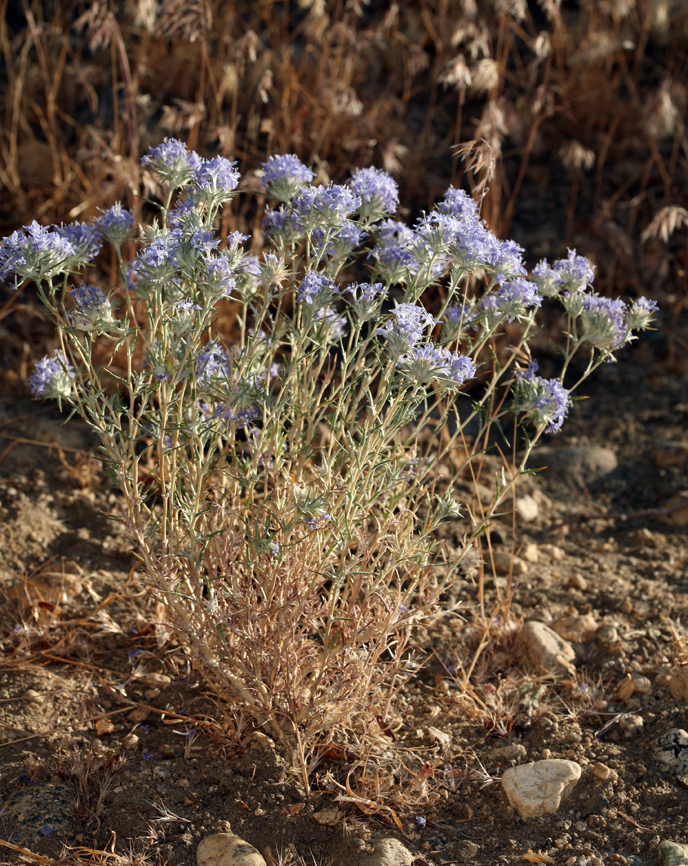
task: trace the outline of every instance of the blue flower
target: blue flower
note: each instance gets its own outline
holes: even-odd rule
[[[536,375],[538,368],[537,362],[532,361],[525,371],[519,371],[516,375],[516,393],[514,403],[514,410],[523,412],[528,416],[532,418],[537,426],[546,425],[545,433],[557,432],[562,426],[572,402],[569,393],[557,379],[544,379]]]
[[[30,225],[14,232],[0,242],[0,279],[6,281],[13,277],[16,289],[19,281],[29,278],[39,282],[67,272],[76,254],[76,250],[72,243],[57,229],[44,227],[34,220]]]
[[[215,206],[232,198],[238,186],[240,174],[236,167],[236,161],[231,161],[223,157],[218,156],[210,160],[203,160],[193,173],[192,180],[192,185],[199,200],[208,205]]]
[[[387,340],[393,354],[398,354],[414,346],[423,336],[424,329],[429,326],[434,327],[438,321],[422,307],[407,303],[397,304],[397,308],[391,311],[396,318],[396,322],[388,321],[385,328],[377,329],[376,334],[381,335]]]
[[[107,210],[103,211],[101,216],[96,219],[95,224],[103,237],[111,243],[118,246],[130,237],[134,221],[134,216],[132,211],[123,208],[121,203],[118,202]]]
[[[74,306],[69,314],[70,320],[75,327],[81,330],[101,332],[114,323],[111,304],[102,290],[98,287],[83,284],[68,292],[74,301]]]
[[[173,188],[179,187],[189,182],[193,173],[198,169],[201,163],[201,158],[193,151],[188,151],[184,143],[176,139],[165,138],[162,144],[150,149],[141,161],[143,165],[150,165],[156,170],[161,179],[169,182]]]
[[[298,290],[297,299],[311,306],[321,306],[326,304],[334,295],[339,293],[339,291],[331,278],[322,274],[310,271],[306,274]]]
[[[360,207],[361,215],[365,218],[395,213],[399,203],[398,192],[398,185],[385,171],[372,167],[354,170],[348,184],[353,193],[361,198],[362,202]]]
[[[35,397],[41,397],[61,399],[70,397],[72,392],[72,381],[75,377],[74,369],[65,358],[62,352],[58,350],[53,357],[46,356],[36,363],[34,370],[29,379],[29,387]]]
[[[288,202],[296,195],[302,186],[311,182],[316,175],[308,168],[293,154],[284,155],[270,156],[267,162],[262,164],[263,171],[262,176],[263,187],[274,198],[281,201]]]

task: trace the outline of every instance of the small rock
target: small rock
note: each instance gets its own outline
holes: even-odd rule
[[[511,569],[512,575],[517,576],[526,574],[528,570],[527,564],[519,557],[503,551],[492,551],[492,560],[488,557],[486,562],[487,568],[493,561],[495,569],[498,574],[508,574]]]
[[[209,836],[202,840],[198,846],[196,854],[197,866],[266,866],[266,861],[257,849],[234,834],[228,833],[218,833]]]
[[[599,626],[592,614],[589,613],[584,615],[575,614],[561,617],[553,623],[552,628],[561,637],[568,641],[579,643],[584,643],[591,639]]]
[[[491,762],[512,761],[521,762],[527,758],[527,749],[521,744],[510,745],[494,749],[490,752],[488,757]]]
[[[660,504],[662,509],[667,509],[666,512],[658,514],[658,519],[666,525],[682,528],[688,525],[688,491],[683,491],[672,496]]]
[[[126,750],[134,751],[138,746],[140,741],[138,736],[134,733],[130,733],[125,736],[122,741],[122,744]]]
[[[480,846],[471,840],[460,840],[454,847],[454,855],[459,862],[468,863],[476,859],[480,850]]]
[[[620,729],[623,733],[625,738],[629,739],[637,735],[642,732],[644,725],[644,721],[642,716],[635,714],[625,714],[619,718],[618,724]]]
[[[686,702],[688,701],[688,667],[682,667],[673,673],[669,681],[669,690],[671,694],[676,700]]]
[[[518,639],[518,647],[523,657],[538,669],[544,672],[554,671],[558,673],[568,673],[574,665],[576,654],[571,644],[542,622],[527,622],[523,627]]]
[[[603,781],[608,781],[616,779],[619,775],[612,769],[601,762],[597,762],[592,766],[591,773],[597,778]]]
[[[27,689],[21,696],[22,700],[28,703],[37,704],[42,702],[42,696],[34,689]]]
[[[658,848],[661,866],[688,866],[688,846],[667,840],[665,840],[659,843]]]
[[[522,550],[521,555],[524,560],[531,563],[537,563],[539,560],[539,552],[538,545],[533,542],[526,544]]]
[[[140,723],[144,721],[149,717],[150,711],[143,707],[138,707],[133,710],[127,715],[127,719],[132,722],[136,723]]]
[[[167,687],[171,682],[171,678],[167,675],[156,673],[151,673],[140,677],[138,681],[147,687],[161,689]]]
[[[185,778],[181,778],[183,779],[179,779],[177,783],[178,787],[185,788],[189,788],[190,786],[190,781]]]
[[[620,640],[617,628],[607,623],[605,623],[599,626],[595,633],[594,638],[599,647],[612,654],[617,654],[620,647]]]
[[[670,730],[656,741],[654,751],[655,758],[663,770],[677,776],[688,775],[688,733],[683,729],[675,728]]]
[[[569,578],[567,582],[567,586],[583,591],[587,589],[588,585],[588,581],[581,575],[577,573],[573,573]]]
[[[548,467],[547,477],[559,475],[581,486],[587,486],[607,476],[617,468],[618,462],[615,452],[608,448],[601,446],[590,445],[586,446],[543,447],[535,450],[529,462],[533,468]]]
[[[106,718],[102,718],[97,720],[95,727],[97,736],[103,736],[112,733],[115,729],[113,724],[110,719]]]
[[[415,855],[401,842],[394,837],[378,839],[374,844],[373,848],[373,852],[361,861],[361,866],[411,866],[415,859]]]
[[[565,551],[561,548],[553,544],[541,544],[539,548],[540,552],[546,556],[551,560],[555,562],[562,561],[565,557]]]
[[[317,812],[313,813],[312,818],[319,824],[323,826],[335,826],[340,823],[344,818],[346,813],[344,811],[337,808],[330,808]]]
[[[609,800],[601,791],[597,791],[588,801],[583,808],[580,816],[584,819],[592,815],[599,814],[603,812],[609,804]]]
[[[632,695],[637,694],[652,695],[652,684],[648,678],[638,673],[634,673],[628,675],[617,688],[617,695],[619,699],[625,702],[629,701]]]
[[[452,745],[452,738],[451,734],[445,732],[433,726],[429,726],[423,729],[423,742],[432,745],[439,745],[442,751],[448,751]]]
[[[666,665],[659,665],[655,671],[655,685],[660,688],[666,688],[670,686],[673,675],[671,668]]]
[[[516,498],[515,505],[518,516],[525,522],[529,523],[534,521],[538,518],[540,511],[538,503],[531,495],[527,494]]]
[[[556,759],[548,759],[529,764],[513,767],[505,771],[502,778],[502,785],[509,801],[523,818],[538,817],[543,815],[556,813],[562,804],[571,794],[581,776],[581,768],[579,764],[570,760]]]

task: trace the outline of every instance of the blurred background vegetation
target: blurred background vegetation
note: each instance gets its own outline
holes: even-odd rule
[[[139,157],[166,136],[179,137],[204,156],[219,154],[238,160],[244,191],[260,190],[256,171],[269,154],[294,152],[317,171],[316,182],[344,181],[353,168],[374,165],[388,170],[399,183],[404,219],[413,219],[442,195],[450,183],[474,188],[482,171],[467,172],[467,156],[495,167],[481,211],[492,229],[525,245],[529,262],[560,257],[571,246],[597,263],[599,293],[654,297],[663,305],[663,323],[646,348],[670,370],[682,371],[688,336],[681,328],[681,313],[688,297],[688,141],[685,128],[688,72],[688,4],[683,0],[407,0],[123,0],[1,0],[0,52],[0,218],[4,235],[34,219],[44,224],[94,219],[99,210],[121,200],[136,208],[155,189]],[[19,385],[35,358],[52,340],[52,330],[30,288],[17,294],[3,287],[0,294],[1,367],[5,383]],[[262,248],[262,197],[242,196],[225,217],[225,227],[252,232],[254,250]],[[116,265],[104,251],[91,278],[112,289],[117,285]],[[467,155],[456,147],[479,140]]]

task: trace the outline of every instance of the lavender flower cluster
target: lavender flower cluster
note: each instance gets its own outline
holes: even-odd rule
[[[217,300],[224,297],[246,302],[262,294],[266,301],[280,291],[288,270],[284,259],[300,244],[305,245],[307,264],[303,277],[294,281],[295,297],[311,338],[329,346],[370,320],[403,385],[422,389],[436,382],[441,389],[457,389],[479,373],[470,348],[508,322],[531,322],[544,297],[558,299],[579,329],[580,339],[605,358],[635,337],[632,331],[648,327],[657,304],[643,297],[631,304],[598,296],[592,289],[594,266],[574,251],[551,266],[545,260],[534,268],[530,281],[519,244],[498,239],[482,221],[476,202],[464,191],[450,187],[436,209],[418,219],[413,228],[393,219],[399,204],[397,183],[386,173],[373,167],[354,170],[346,184],[312,185],[315,174],[293,154],[271,156],[262,166],[262,188],[278,207],[265,214],[264,229],[282,254],[267,253],[260,259],[246,253],[242,245],[250,239],[236,231],[223,240],[214,231],[219,208],[236,195],[240,178],[236,163],[223,157],[203,158],[176,139],[167,139],[144,155],[142,162],[168,188],[168,203],[159,222],[141,228],[138,252],[126,268],[126,289],[149,306],[158,297],[179,346],[203,332]],[[134,235],[134,214],[117,203],[93,222],[46,227],[35,222],[0,242],[0,278],[18,283],[25,279],[48,284],[83,268],[97,256],[104,239],[119,248]],[[247,374],[250,388],[236,381],[230,356],[212,340],[205,347],[162,354],[158,343],[151,343],[146,360],[154,382],[181,382],[188,373],[200,389],[208,389],[200,415],[241,426],[258,417],[267,393],[255,370]],[[569,395],[558,380],[541,380],[531,368],[517,377],[516,404],[538,424],[546,424],[549,432],[559,429],[569,408]],[[112,303],[100,288],[82,285],[67,292],[73,302],[64,319],[75,331],[116,333]],[[417,302],[425,287],[438,280],[449,279],[453,293],[462,277],[473,274],[486,277],[483,297],[466,294],[459,303],[450,298],[438,318]],[[69,397],[74,372],[66,359],[56,356],[42,360],[30,382],[35,395]],[[369,238],[367,248],[373,271],[372,282],[340,287],[334,278]],[[393,288],[403,296],[389,312],[384,312]],[[187,372],[173,373],[179,358],[186,358]],[[440,341],[432,340],[433,329],[441,323]]]

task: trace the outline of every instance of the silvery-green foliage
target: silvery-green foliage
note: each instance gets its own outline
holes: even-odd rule
[[[409,226],[391,218],[399,204],[396,183],[374,167],[355,171],[346,185],[312,186],[313,172],[292,155],[271,157],[263,167],[262,183],[276,207],[265,214],[264,231],[271,248],[250,250],[250,238],[238,232],[220,238],[221,211],[239,191],[236,164],[224,158],[203,159],[178,141],[166,140],[142,160],[167,189],[157,219],[136,227],[130,212],[116,204],[90,225],[43,227],[35,223],[0,242],[0,277],[15,284],[32,278],[57,326],[60,349],[38,363],[29,383],[35,395],[67,401],[99,433],[105,463],[124,494],[123,521],[182,640],[186,641],[217,692],[305,752],[325,730],[377,708],[384,715],[403,670],[412,627],[438,610],[440,597],[461,561],[473,561],[473,544],[519,476],[497,485],[495,499],[480,518],[463,513],[450,491],[434,500],[430,495],[435,468],[464,438],[465,425],[478,418],[477,452],[490,425],[511,410],[536,427],[518,469],[542,435],[560,429],[571,402],[563,380],[577,351],[588,352],[588,374],[649,324],[656,305],[642,297],[629,306],[592,293],[593,267],[574,252],[551,267],[543,261],[529,280],[519,245],[498,239],[481,220],[476,203],[462,190],[450,189],[438,207]],[[560,377],[548,380],[515,366],[533,332],[543,296],[562,302],[568,335]],[[72,276],[97,255],[103,238],[113,244],[119,261],[122,304],[96,286],[71,287]],[[105,333],[121,363],[109,370],[118,387],[108,389],[93,356],[94,339]],[[458,522],[465,542],[452,562],[438,546],[433,529],[449,518]],[[233,340],[225,343],[216,327],[221,303],[229,300],[240,310]],[[495,354],[495,337],[518,326],[518,344],[505,361]],[[356,264],[369,281],[346,284],[342,274]],[[442,288],[431,312],[422,301],[430,286]],[[424,447],[423,430],[431,419],[438,438]],[[444,580],[430,565],[447,564]],[[512,403],[500,398],[511,389]]]

